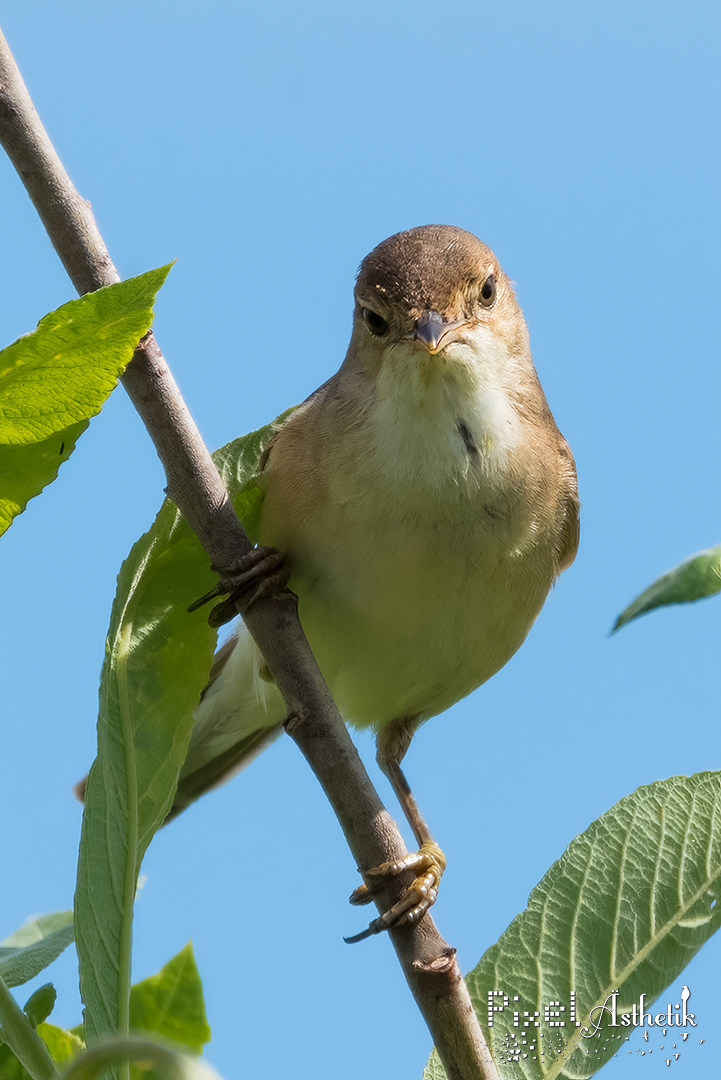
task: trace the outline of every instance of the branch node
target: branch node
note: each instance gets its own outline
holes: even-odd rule
[[[297,710],[289,715],[283,722],[286,733],[292,737],[297,730],[309,719],[309,713],[303,710]]]
[[[413,961],[413,968],[420,973],[431,976],[440,976],[448,978],[450,982],[458,982],[461,977],[457,962],[457,953],[455,948],[448,947],[444,952],[430,960],[425,961],[418,959]]]

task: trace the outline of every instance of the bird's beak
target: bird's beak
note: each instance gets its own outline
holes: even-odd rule
[[[467,325],[467,320],[447,321],[436,311],[430,310],[425,312],[416,322],[414,328],[406,336],[407,340],[420,342],[433,356],[453,342],[459,339],[461,329]]]

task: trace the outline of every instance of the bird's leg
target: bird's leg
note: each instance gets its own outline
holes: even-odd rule
[[[241,599],[245,610],[258,599],[280,592],[288,582],[291,572],[286,563],[286,553],[279,549],[259,546],[254,548],[229,571],[225,571],[217,585],[187,608],[191,613],[218,596],[230,594],[228,598],[213,608],[208,619],[209,624],[216,628],[228,622],[237,615],[236,601]],[[217,572],[217,568],[210,567]]]
[[[395,862],[384,863],[365,872],[366,884],[359,886],[350,897],[350,903],[358,905],[368,903],[378,891],[387,886],[388,879],[407,870],[415,871],[416,877],[399,901],[381,916],[373,921],[368,929],[345,941],[353,943],[390,927],[416,923],[435,902],[441,877],[446,865],[445,855],[434,840],[417,804],[400,764],[407,750],[418,723],[417,718],[395,720],[381,729],[376,738],[378,763],[391,784],[419,845],[419,850]]]

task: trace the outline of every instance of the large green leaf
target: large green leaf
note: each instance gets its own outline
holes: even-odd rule
[[[688,603],[721,592],[721,544],[692,555],[677,566],[666,572],[641,594],[617,617],[612,633],[627,623],[656,607],[677,603]]]
[[[197,1054],[201,1053],[205,1044],[211,1040],[211,1031],[206,1018],[202,984],[194,958],[192,943],[188,944],[155,975],[132,986],[130,997],[130,1024],[133,1031],[151,1033],[162,1037]]]
[[[37,329],[0,352],[0,534],[8,528],[13,518],[23,511],[29,499],[39,494],[56,476],[60,465],[68,458],[91,416],[97,414],[132,356],[135,346],[152,324],[154,298],[169,272],[169,265],[72,300],[40,320]]]
[[[28,981],[53,962],[74,939],[72,911],[63,911],[35,917],[0,943],[0,976],[9,987],[15,987]]]
[[[136,543],[120,571],[101,679],[97,758],[88,778],[75,903],[77,945],[89,1045],[110,1033],[127,1030],[133,898],[142,858],[152,837],[170,809],[192,726],[192,715],[209,672],[217,635],[208,625],[206,611],[187,614],[188,605],[213,586],[215,579],[203,548],[174,505],[166,500],[149,532]],[[274,431],[274,423],[227,445],[214,456],[232,500],[251,538],[257,526],[262,498],[257,479],[261,453]]]
[[[59,1065],[68,1065],[81,1051],[85,1049],[83,1041],[74,1033],[49,1023],[41,1023],[36,1030],[46,1044],[53,1060]]]
[[[469,990],[502,1080],[551,1080],[555,1077],[588,1078],[613,1055],[632,1028],[603,1024],[596,1038],[583,1038],[582,1029],[593,1032],[588,1019],[617,990],[617,1021],[644,995],[647,1007],[669,986],[721,922],[721,773],[713,772],[655,782],[624,798],[574,840],[529,896],[528,907],[512,923],[467,978]],[[488,994],[499,991],[507,995],[508,1003],[488,1025]],[[545,1007],[558,1001],[563,1007],[561,1028],[545,1021]],[[425,1080],[443,1080],[440,1063],[434,1053],[426,1068]],[[522,1025],[525,1012],[539,1012],[540,1027]],[[576,993],[577,1027],[570,1017],[571,991]],[[520,1027],[513,1026],[513,1010],[520,1012]],[[608,1014],[596,1012],[593,1018],[609,1020]]]

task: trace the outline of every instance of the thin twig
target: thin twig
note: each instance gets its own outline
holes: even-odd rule
[[[243,618],[262,652],[288,708],[290,733],[305,755],[331,803],[358,866],[367,867],[402,858],[406,850],[399,832],[375,791],[321,675],[301,627],[294,598],[289,594],[257,601]],[[215,466],[184,403],[152,332],[140,344],[121,381],[147,427],[166,472],[169,494],[200,539],[214,567],[229,572],[252,547],[244,533]],[[40,121],[4,38],[0,35],[0,139],[23,182],[76,289],[80,295],[120,280],[96,226],[90,207],[73,187]],[[412,993],[428,1025],[450,1080],[498,1080],[452,949],[442,940],[432,919],[427,915],[418,926],[392,930],[390,935]],[[395,882],[378,899],[381,910],[399,898],[403,883]]]

